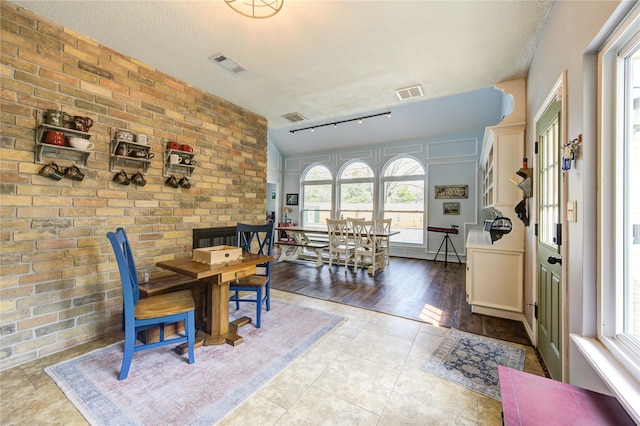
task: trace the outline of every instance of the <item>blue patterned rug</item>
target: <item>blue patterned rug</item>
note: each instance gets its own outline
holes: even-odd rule
[[[502,365],[514,369],[523,370],[526,351],[488,338],[454,329],[451,329],[433,353],[431,358],[421,367],[426,371],[451,381],[501,402],[497,365]]]
[[[200,347],[195,350],[195,363],[190,365],[184,356],[176,353],[168,346],[138,352],[134,354],[129,377],[119,382],[117,377],[122,361],[123,343],[117,343],[44,369],[91,425],[213,425],[256,392],[342,322],[345,318],[333,314],[284,302],[272,300],[270,311],[262,314],[262,328],[258,329],[251,323],[238,330],[245,342],[236,347],[225,345]],[[230,309],[231,320],[245,315],[255,316],[255,304],[242,304],[240,310]]]

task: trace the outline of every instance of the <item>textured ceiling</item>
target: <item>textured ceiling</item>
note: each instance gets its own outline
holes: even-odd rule
[[[221,0],[199,1],[55,1],[19,0],[13,2],[158,69],[267,118],[269,123],[270,137],[282,153],[289,154],[319,150],[317,143],[304,145],[305,136],[297,133],[295,139],[282,137],[288,130],[392,109],[395,115],[413,110],[395,97],[394,90],[416,84],[422,85],[426,97],[407,102],[422,103],[431,99],[492,87],[495,83],[525,77],[551,3],[547,1],[322,1],[285,0],[281,13],[267,19],[250,19],[235,12]],[[235,75],[210,61],[208,57],[220,51],[248,70]],[[332,140],[340,139],[342,149],[350,138],[347,133],[336,139],[335,134],[321,145],[323,149],[332,149]],[[281,116],[294,111],[308,119],[293,125]],[[394,138],[403,139],[410,137],[397,128]],[[366,141],[380,141],[373,133]],[[365,125],[358,130],[361,136]]]

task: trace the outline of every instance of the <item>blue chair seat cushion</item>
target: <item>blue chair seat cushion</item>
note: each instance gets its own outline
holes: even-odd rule
[[[190,290],[184,290],[145,298],[140,300],[134,309],[134,316],[136,320],[140,320],[160,317],[185,313],[195,309],[193,298]]]

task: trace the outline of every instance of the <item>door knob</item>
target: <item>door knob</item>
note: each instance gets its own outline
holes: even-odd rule
[[[558,257],[554,257],[550,256],[549,258],[548,256],[547,262],[550,264],[562,264],[562,259]]]

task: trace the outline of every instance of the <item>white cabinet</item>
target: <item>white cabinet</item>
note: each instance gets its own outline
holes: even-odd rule
[[[482,200],[484,208],[506,205],[516,205],[522,197],[522,191],[508,179],[521,167],[524,153],[524,141],[525,123],[520,124],[491,126],[486,128],[481,156],[481,164],[483,187],[483,195]]]
[[[490,239],[480,230],[472,230],[467,240],[466,289],[467,302],[472,306],[472,312],[521,321],[523,320],[523,267],[524,255],[523,251],[511,250],[502,250],[491,244]]]

